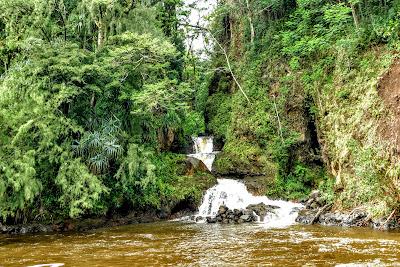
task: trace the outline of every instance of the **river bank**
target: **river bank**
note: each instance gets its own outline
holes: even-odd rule
[[[88,218],[81,220],[61,220],[48,224],[38,223],[11,225],[0,225],[0,233],[7,235],[16,235],[38,233],[52,233],[75,232],[85,232],[101,228],[109,228],[118,226],[139,224],[148,223],[161,222],[180,218],[182,216],[193,216],[195,212],[185,212],[171,215],[166,218],[162,216],[154,214],[144,214],[139,216],[133,213],[126,216],[118,216],[111,218],[104,217],[94,218]],[[375,219],[369,218],[366,212],[361,210],[355,210],[348,213],[331,210],[321,213],[317,216],[319,209],[307,209],[305,208],[299,211],[296,222],[301,225],[307,225],[316,224],[326,226],[350,228],[368,228],[385,231],[390,230],[400,230],[400,222],[394,218],[387,220],[387,218]]]
[[[180,203],[174,209],[166,208],[158,210],[137,211],[126,214],[115,214],[111,216],[78,219],[56,220],[52,222],[10,225],[0,225],[0,233],[7,234],[78,232],[85,232],[100,228],[108,228],[117,226],[157,222],[185,218],[190,222],[202,222],[222,224],[240,224],[245,222],[256,223],[269,228],[279,228],[288,227],[294,224],[309,225],[319,224],[324,226],[355,227],[371,228],[381,230],[391,230],[400,229],[400,220],[394,212],[388,218],[373,218],[364,210],[360,208],[349,211],[340,211],[331,204],[323,201],[319,191],[313,191],[308,198],[299,203],[270,199],[264,196],[253,195],[248,189],[245,182],[237,179],[223,179],[219,178],[216,184],[205,191],[202,204],[188,201]]]
[[[319,191],[313,191],[310,195],[308,199],[304,201],[304,208],[300,210],[296,219],[296,222],[303,224],[318,224],[328,226],[355,227],[367,227],[380,230],[389,230],[400,229],[400,219],[395,209],[387,218],[372,218],[364,208],[356,208],[350,211],[341,211],[335,208],[332,203],[326,203],[321,199]]]
[[[73,219],[63,220],[59,220],[49,223],[32,223],[26,224],[6,225],[0,224],[0,234],[7,234],[16,235],[21,234],[44,233],[83,232],[85,232],[96,229],[103,228],[109,228],[118,226],[129,225],[158,222],[176,219],[185,216],[193,214],[191,211],[186,210],[171,214],[167,214],[164,212],[147,212],[137,213],[133,212],[126,215],[117,215],[110,217],[102,216],[104,217],[99,217],[71,220]]]

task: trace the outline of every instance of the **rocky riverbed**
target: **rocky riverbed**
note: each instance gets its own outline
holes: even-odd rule
[[[367,211],[360,208],[348,212],[335,210],[333,205],[325,202],[318,191],[313,191],[307,199],[303,202],[304,208],[299,210],[297,207],[293,212],[299,212],[295,222],[302,224],[318,224],[330,226],[353,227],[368,227],[383,230],[400,229],[400,218],[394,215],[387,218],[375,219],[370,217]],[[47,232],[85,231],[97,228],[142,223],[146,223],[178,218],[194,214],[187,210],[175,214],[166,216],[161,213],[152,212],[144,213],[132,213],[125,216],[117,216],[109,218],[105,217],[89,219],[57,221],[47,224],[40,224],[0,225],[0,233],[7,234],[19,234]],[[192,221],[204,221],[211,224],[215,223],[226,224],[234,224],[253,223],[259,221],[263,221],[266,216],[274,217],[280,208],[276,206],[260,203],[248,205],[245,209],[230,209],[224,205],[220,206],[216,215],[211,217],[191,216]]]
[[[324,202],[319,191],[313,191],[307,199],[303,203],[305,208],[299,209],[297,208],[292,211],[299,213],[295,221],[301,224],[318,224],[330,226],[353,227],[368,227],[383,230],[400,229],[400,219],[394,216],[390,218],[374,219],[369,216],[368,212],[362,209],[355,209],[349,212],[335,210],[332,204]],[[228,224],[232,223],[236,224],[257,222],[258,221],[264,221],[265,216],[274,216],[279,208],[278,206],[267,205],[263,203],[248,205],[245,209],[230,209],[224,205],[220,206],[216,215],[212,217],[210,216],[204,218],[200,216],[193,216],[192,219],[196,221],[204,221],[208,223],[215,223]]]
[[[299,211],[296,222],[304,224],[318,224],[330,226],[355,227],[369,227],[383,230],[400,229],[400,219],[395,216],[390,216],[387,218],[375,219],[370,216],[367,211],[361,208],[357,208],[347,212],[335,210],[332,204],[326,203],[322,199],[319,191],[313,191],[310,195],[308,199],[304,202],[305,208]]]
[[[157,222],[162,221],[171,220],[191,215],[194,211],[187,210],[183,210],[172,214],[161,211],[133,212],[126,215],[116,215],[108,217],[106,216],[95,218],[76,219],[74,220],[70,219],[66,220],[57,220],[52,222],[44,223],[19,224],[11,225],[5,225],[0,223],[0,234],[21,234],[34,233],[65,232],[83,232],[99,228],[105,228],[126,225]]]
[[[263,221],[268,214],[273,215],[275,214],[275,210],[280,208],[278,206],[268,205],[262,203],[257,204],[252,204],[247,206],[246,209],[229,209],[227,206],[223,205],[220,206],[217,213],[215,217],[207,216],[209,217],[204,218],[200,216],[195,217],[191,218],[197,221],[200,221],[205,219],[207,223],[220,223],[224,224],[235,223],[247,223],[259,221]]]

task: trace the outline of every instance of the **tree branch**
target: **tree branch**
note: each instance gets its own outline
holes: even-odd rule
[[[228,67],[228,69],[231,75],[239,89],[246,99],[248,103],[251,103],[247,95],[244,91],[233,72],[228,55],[226,51],[222,45],[221,44],[214,36],[209,29],[206,28],[199,25],[186,24],[179,23],[180,26],[190,27],[204,31],[208,32],[212,38],[216,43],[223,53]]]

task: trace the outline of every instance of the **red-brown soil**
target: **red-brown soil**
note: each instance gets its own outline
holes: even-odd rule
[[[385,140],[390,142],[397,149],[396,154],[400,154],[400,59],[396,59],[393,63],[391,67],[382,77],[379,83],[378,88],[378,93],[384,102],[385,106],[394,116],[386,116],[381,123],[379,131],[380,131],[381,135]]]

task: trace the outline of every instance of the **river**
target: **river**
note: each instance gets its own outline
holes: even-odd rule
[[[354,266],[358,264],[374,266],[400,266],[400,233],[375,231],[370,229],[294,225],[284,229],[269,229],[260,224],[228,225],[180,222],[164,222],[99,229],[84,233],[52,234],[44,234],[13,236],[0,236],[0,266],[27,266],[50,263],[59,263],[65,266],[189,266],[254,266],[258,265],[289,266],[333,266],[343,264]]]

